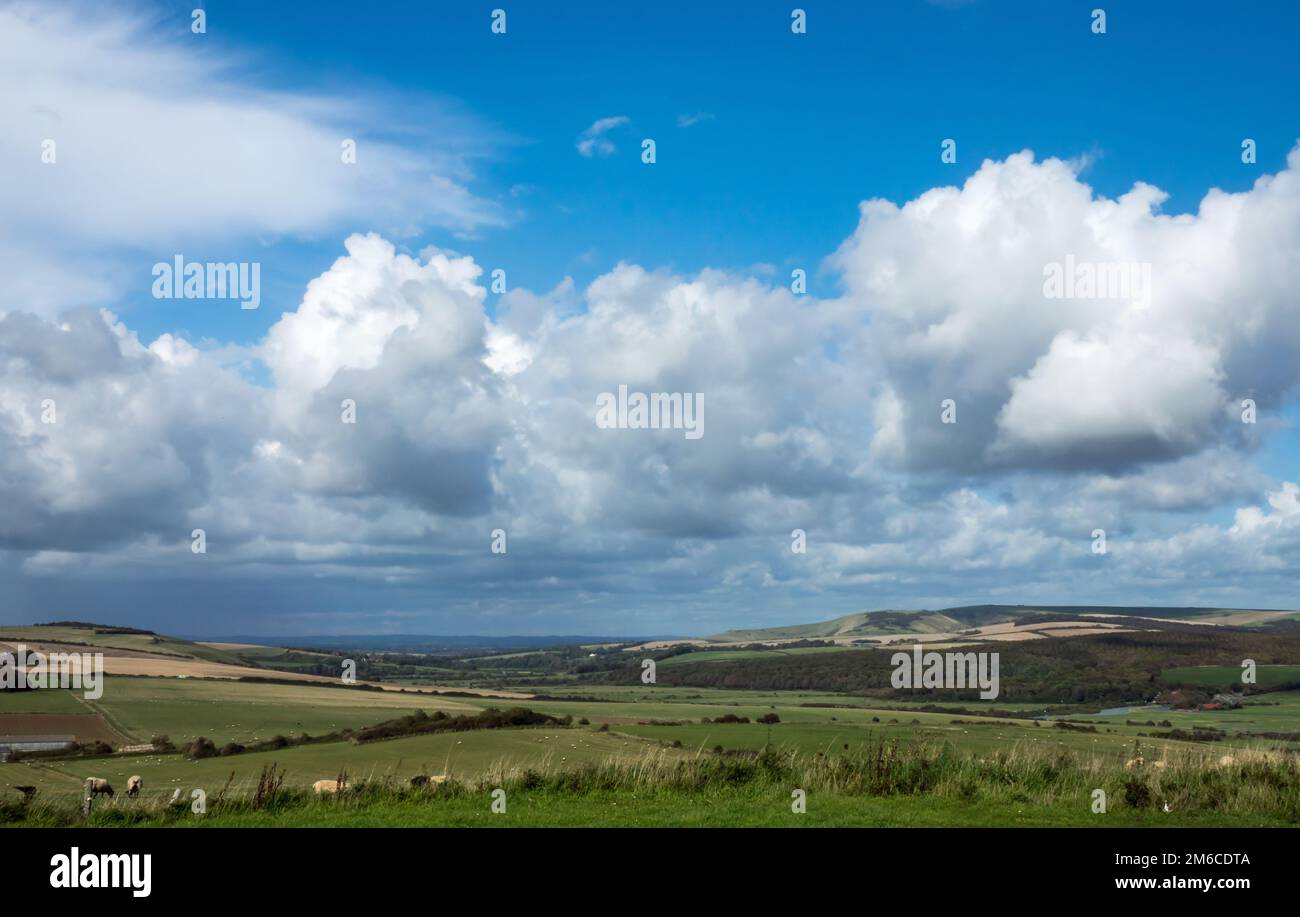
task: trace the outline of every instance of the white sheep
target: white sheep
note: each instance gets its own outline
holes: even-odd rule
[[[100,778],[87,778],[86,785],[86,791],[88,796],[93,797],[103,794],[113,797],[115,795],[114,790],[110,783],[106,779]]]

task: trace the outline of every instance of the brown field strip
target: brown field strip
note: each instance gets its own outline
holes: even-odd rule
[[[99,714],[68,714],[17,713],[13,714],[0,714],[0,735],[16,736],[55,735],[73,735],[80,742],[95,740],[120,742],[122,738]]]

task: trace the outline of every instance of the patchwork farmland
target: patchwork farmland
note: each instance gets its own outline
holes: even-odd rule
[[[1087,780],[1115,786],[1114,824],[1291,824],[1300,819],[1300,646],[1280,613],[1263,619],[1253,611],[1238,627],[1227,610],[1131,613],[1122,625],[1097,632],[1076,624],[1095,609],[983,609],[909,613],[677,643],[630,643],[494,651],[323,650],[199,643],[147,634],[96,633],[96,628],[5,628],[0,652],[20,645],[105,653],[104,690],[93,700],[73,688],[0,692],[0,735],[69,734],[78,744],[60,753],[19,754],[0,766],[0,817],[9,825],[75,823],[88,777],[123,786],[132,775],[144,779],[140,796],[96,802],[94,823],[273,824],[483,824],[488,784],[518,786],[517,824],[703,824],[699,807],[687,810],[686,774],[707,789],[722,771],[735,773],[706,792],[714,824],[784,824],[771,774],[844,770],[827,785],[815,824],[1089,824]],[[1003,655],[1003,693],[989,701],[969,692],[893,690],[876,676],[899,644],[918,634],[935,637],[926,646],[998,647]],[[884,762],[925,762],[925,773],[952,773],[932,786],[899,781],[871,791]],[[1213,791],[1225,773],[1240,766],[1259,770],[1273,789],[1262,795]],[[1056,695],[1058,672],[1084,667],[1100,675],[1096,688]],[[270,772],[286,803],[275,815],[249,807]],[[315,799],[312,784],[342,777],[346,789],[333,800]],[[411,798],[411,778],[425,774],[447,779],[436,790]],[[1253,646],[1254,682],[1241,685],[1242,646]],[[354,684],[327,673],[351,657],[359,669]],[[1004,639],[1018,625],[1040,635],[1048,622],[1055,636]],[[1141,688],[1104,678],[1110,666],[1121,666]],[[200,817],[186,807],[196,790],[213,804]],[[1125,797],[1136,779],[1156,796]],[[642,681],[645,659],[655,663],[655,683]],[[516,720],[490,712],[523,708]]]

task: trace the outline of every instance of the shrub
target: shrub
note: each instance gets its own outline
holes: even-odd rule
[[[1151,791],[1145,782],[1138,778],[1132,777],[1127,780],[1124,785],[1124,795],[1127,805],[1134,808],[1149,808],[1152,803]]]
[[[519,706],[505,711],[495,708],[488,708],[477,714],[451,717],[444,714],[427,717],[406,716],[387,721],[355,731],[353,741],[360,743],[404,736],[483,729],[534,726],[567,726],[573,724],[572,716],[557,719]]]
[[[201,736],[183,747],[183,751],[192,759],[196,760],[216,756],[219,754],[212,740]]]

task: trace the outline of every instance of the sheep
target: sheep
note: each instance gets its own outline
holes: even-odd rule
[[[1235,762],[1233,755],[1224,755],[1219,758],[1218,765],[1220,767],[1231,767]]]
[[[143,786],[142,778],[138,775],[133,775],[128,778],[127,787],[127,796],[133,798],[138,795]]]
[[[92,798],[104,793],[111,798],[115,795],[114,789],[106,779],[100,778],[87,778],[86,785],[87,796]]]
[[[422,775],[418,775],[411,778],[409,782],[412,787],[416,787],[428,785],[439,785],[446,782],[448,778],[446,775],[436,775],[432,776]]]
[[[346,789],[346,784],[334,779],[329,779],[325,780],[318,780],[313,785],[313,789],[316,794],[336,794],[342,789]]]

